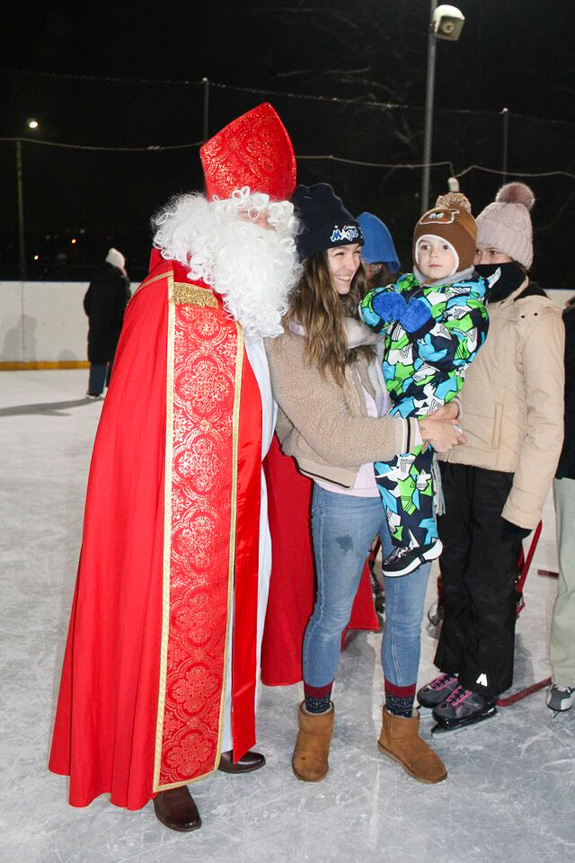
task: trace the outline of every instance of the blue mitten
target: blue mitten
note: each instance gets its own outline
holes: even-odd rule
[[[426,303],[419,299],[412,299],[406,306],[404,311],[399,320],[406,332],[411,333],[416,332],[432,319],[432,314]]]
[[[400,294],[393,290],[387,290],[375,295],[372,302],[373,311],[386,323],[392,321],[398,320],[407,307],[405,300]]]

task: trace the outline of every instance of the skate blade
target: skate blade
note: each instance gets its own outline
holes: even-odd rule
[[[567,710],[554,710],[553,708],[549,708],[549,705],[547,705],[550,710],[552,714],[551,717],[551,721],[555,721],[558,717],[563,716],[572,708],[568,708]]]
[[[465,720],[456,721],[451,723],[447,722],[438,722],[431,730],[431,734],[441,734],[449,732],[459,731],[471,726],[482,722],[495,716],[498,712],[496,707],[494,706],[486,713],[478,717],[475,717]]]

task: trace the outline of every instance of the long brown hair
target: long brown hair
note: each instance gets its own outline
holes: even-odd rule
[[[298,287],[292,295],[289,308],[283,323],[287,329],[292,321],[300,324],[305,330],[307,338],[306,357],[310,364],[315,364],[324,376],[329,371],[339,384],[343,384],[346,366],[355,361],[359,355],[373,357],[374,349],[368,346],[360,346],[354,349],[348,348],[347,339],[344,327],[344,318],[349,317],[358,319],[358,305],[366,290],[366,283],[363,265],[359,267],[351,283],[350,293],[340,296],[332,285],[326,251],[307,258],[303,263],[303,274]]]

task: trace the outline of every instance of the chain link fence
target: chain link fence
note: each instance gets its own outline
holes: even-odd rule
[[[206,82],[167,82],[96,78],[0,70],[0,98],[4,107],[0,129],[0,171],[2,192],[0,250],[0,279],[59,280],[87,280],[111,244],[125,253],[130,278],[136,282],[146,274],[151,241],[150,216],[175,193],[203,188],[198,150],[201,142],[239,115],[263,101],[271,101],[290,132],[298,162],[298,181],[307,184],[322,181],[331,183],[353,213],[369,210],[382,218],[392,231],[404,268],[410,268],[411,231],[420,212],[424,114],[423,108],[248,90]],[[547,288],[570,289],[569,232],[575,217],[575,124],[513,115],[509,113],[434,110],[433,162],[430,175],[431,199],[447,190],[447,177],[457,175],[477,214],[494,196],[501,183],[516,178],[531,184],[537,199],[533,215],[536,250],[534,276]],[[32,116],[40,124],[34,132],[26,127]]]

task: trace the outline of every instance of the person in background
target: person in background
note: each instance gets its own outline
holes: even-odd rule
[[[88,338],[88,358],[90,362],[89,382],[86,397],[90,399],[101,399],[105,386],[109,385],[114,357],[121,331],[125,312],[130,296],[130,284],[125,267],[125,258],[116,248],[110,248],[103,263],[98,266],[93,276],[83,301],[84,310],[89,319]]]
[[[299,732],[292,760],[293,773],[302,781],[315,782],[325,778],[335,715],[331,695],[340,657],[342,634],[348,622],[366,556],[373,540],[379,533],[384,549],[389,548],[389,534],[375,481],[373,462],[406,450],[408,440],[429,442],[441,452],[465,440],[448,418],[458,413],[452,404],[432,418],[387,417],[390,405],[375,347],[381,339],[358,320],[358,303],[365,289],[360,257],[362,230],[329,185],[297,186],[293,200],[303,228],[297,239],[303,271],[298,290],[292,294],[284,322],[285,332],[277,339],[266,341],[274,396],[280,408],[277,431],[284,453],[295,457],[300,471],[314,480],[311,517],[317,585],[316,605],[305,632],[303,647],[304,700],[299,710]],[[386,622],[382,644],[385,697],[379,751],[399,763],[415,779],[433,784],[447,778],[443,763],[419,735],[419,716],[413,708],[420,651],[421,624],[429,569],[429,564],[420,567],[409,579],[393,579],[386,586]],[[289,519],[282,529],[291,532]],[[297,585],[300,572],[291,574]],[[267,618],[266,630],[275,623]]]
[[[473,271],[476,229],[468,199],[462,193],[449,193],[438,198],[435,206],[421,216],[415,227],[413,241],[414,272],[401,276],[394,286],[373,288],[361,301],[360,314],[365,323],[377,332],[384,332],[383,374],[392,402],[391,414],[405,417],[427,415],[455,398],[463,386],[467,370],[484,342],[488,327],[485,299],[487,283]],[[439,557],[441,550],[434,514],[434,497],[432,477],[433,450],[423,445],[414,445],[390,461],[378,461],[375,465],[376,478],[395,549],[383,560],[382,569],[386,576],[404,576],[423,563]]]
[[[177,195],[154,218],[154,245],[149,274],[130,300],[94,447],[87,493],[81,554],[63,667],[49,767],[55,773],[69,776],[70,805],[84,807],[100,794],[109,793],[112,804],[137,811],[152,800],[157,819],[168,828],[184,833],[200,828],[202,819],[186,785],[219,769],[229,773],[245,773],[265,766],[265,756],[253,751],[259,654],[268,592],[271,555],[262,460],[271,441],[276,415],[263,339],[280,335],[289,292],[298,283],[300,271],[294,238],[298,226],[289,200],[295,186],[296,163],[289,136],[272,106],[265,102],[232,122],[200,148],[207,192]]]
[[[386,225],[375,215],[367,211],[360,214],[357,220],[360,226],[364,239],[364,244],[361,251],[361,258],[365,273],[368,289],[384,286],[393,283],[400,269],[400,265],[392,237]]]
[[[565,329],[565,406],[564,443],[554,482],[554,488],[559,566],[559,579],[557,597],[552,618],[550,638],[550,657],[552,669],[552,684],[547,693],[547,705],[551,710],[559,712],[570,709],[575,702],[575,297],[566,304],[563,314]]]
[[[522,540],[539,524],[542,508],[556,470],[563,439],[564,387],[564,330],[560,310],[527,275],[533,260],[531,209],[534,203],[533,191],[522,182],[503,185],[492,202],[477,217],[476,271],[490,282],[489,305],[490,330],[485,345],[468,372],[461,399],[468,445],[439,457],[446,513],[438,518],[439,534],[444,546],[440,564],[444,593],[444,618],[434,662],[442,674],[418,691],[419,704],[433,709],[433,714],[443,731],[475,723],[494,715],[497,697],[512,685],[516,612],[516,585]]]

